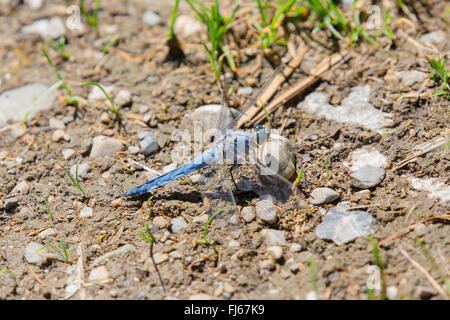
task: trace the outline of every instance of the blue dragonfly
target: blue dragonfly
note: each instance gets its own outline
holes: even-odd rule
[[[225,125],[223,120],[226,113],[226,107],[224,101],[224,92],[222,98],[222,109],[219,116],[217,126],[219,134],[215,138],[211,146],[200,155],[192,160],[135,188],[128,191],[124,196],[140,195],[199,170],[202,170],[201,178],[199,182],[205,201],[209,208],[210,213],[216,212],[217,209],[221,209],[221,216],[231,216],[237,212],[235,199],[233,195],[233,188],[242,191],[252,191],[262,197],[272,195],[271,200],[278,199],[286,200],[291,196],[294,189],[289,181],[278,173],[279,163],[269,154],[265,154],[265,157],[261,157],[261,147],[271,140],[270,130],[258,125],[255,130],[249,132],[235,129],[240,119],[255,102],[266,87],[281,69],[281,64],[244,108],[232,121]],[[235,182],[236,170],[240,181]],[[228,172],[227,167],[231,167]]]

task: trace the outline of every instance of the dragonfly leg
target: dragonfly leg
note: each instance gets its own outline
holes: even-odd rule
[[[232,171],[236,166],[236,164],[233,164],[230,168],[229,172],[233,183],[237,191],[238,188],[233,175]]]

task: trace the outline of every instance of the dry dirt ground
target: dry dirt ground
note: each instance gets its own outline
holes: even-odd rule
[[[180,38],[187,58],[183,61],[163,62],[168,50],[165,43],[171,11],[171,3],[154,1],[101,1],[100,36],[82,19],[83,31],[66,30],[68,60],[64,61],[56,50],[47,45],[47,49],[56,67],[77,95],[86,99],[92,88],[78,86],[81,82],[92,81],[130,91],[133,103],[120,109],[123,117],[121,129],[102,101],[88,100],[77,109],[65,103],[66,92],[58,88],[52,107],[30,119],[27,130],[14,135],[14,129],[2,129],[0,138],[0,299],[169,299],[207,298],[220,299],[305,299],[316,287],[319,299],[368,299],[367,287],[372,278],[376,261],[368,237],[361,237],[340,246],[317,237],[315,232],[329,206],[315,206],[310,203],[310,194],[314,188],[328,186],[338,192],[340,199],[373,215],[379,225],[373,239],[380,241],[412,225],[412,229],[380,246],[384,283],[393,299],[444,299],[438,291],[449,278],[449,227],[446,219],[425,219],[448,215],[448,203],[412,187],[409,178],[437,178],[448,186],[450,182],[448,149],[425,153],[400,168],[398,164],[416,152],[414,148],[449,133],[449,102],[430,93],[438,88],[428,77],[417,83],[406,85],[397,72],[416,70],[431,73],[426,56],[449,55],[449,7],[446,1],[416,1],[412,13],[419,21],[411,23],[409,16],[392,4],[394,43],[383,34],[376,44],[361,43],[347,48],[353,53],[352,58],[326,74],[307,92],[276,111],[271,117],[273,128],[283,128],[282,134],[290,140],[297,156],[297,171],[304,167],[304,176],[300,184],[302,207],[277,206],[278,222],[269,226],[258,218],[251,222],[243,222],[234,230],[224,231],[211,222],[206,239],[217,242],[215,247],[197,242],[202,236],[205,220],[198,219],[205,211],[199,187],[186,177],[140,197],[124,198],[123,193],[147,180],[145,171],[132,169],[132,160],[158,171],[171,163],[171,152],[176,143],[171,137],[174,128],[180,128],[187,113],[202,105],[221,102],[220,93],[201,45],[202,37]],[[59,16],[66,21],[68,1],[45,1],[45,6],[34,12],[24,3],[0,16],[0,92],[35,82],[51,84],[57,81],[40,48],[42,40],[38,35],[21,35],[21,27],[38,19]],[[376,108],[392,114],[393,124],[383,131],[370,130],[358,125],[345,124],[303,112],[298,105],[311,91],[329,93],[329,104],[338,107],[354,86],[371,86],[370,103]],[[351,152],[365,146],[374,148],[387,157],[386,176],[382,183],[363,194],[349,185],[350,171],[345,165]],[[247,50],[241,54],[238,68],[254,73],[231,74],[230,82],[235,88],[230,97],[230,106],[239,109],[250,97],[236,94],[238,88],[251,86],[255,93],[274,68],[265,58],[258,66],[258,50]],[[342,44],[329,42],[329,32],[321,31],[308,40],[310,48],[300,66],[278,91],[283,92],[301,79]],[[123,141],[124,150],[101,159],[89,157],[93,140],[99,134]],[[150,130],[158,138],[159,152],[149,156],[129,152],[128,146],[139,146],[139,130]],[[61,248],[60,240],[69,248],[68,261],[49,247],[41,251],[45,261],[30,264],[24,256],[30,242]],[[272,261],[264,229],[280,229],[285,235],[282,258]],[[70,181],[65,171],[78,162],[88,163],[91,169],[80,182],[87,194],[82,194]],[[417,41],[425,33],[442,30],[448,39],[432,49]],[[65,119],[66,140],[54,141],[49,119]],[[142,12],[152,9],[161,16],[161,23],[153,28],[142,22]],[[102,61],[96,58],[114,34],[119,34],[119,41]],[[239,209],[259,201],[254,194],[236,194]],[[152,248],[139,234],[147,222],[157,239]],[[170,220],[182,216],[188,225],[180,235],[172,231]],[[12,190],[24,180],[30,188],[23,195]],[[93,209],[93,217],[81,217],[80,212],[85,206]],[[63,149],[73,149],[76,153],[66,161],[62,155]],[[180,12],[194,16],[188,6],[182,1]],[[402,252],[406,253],[422,267],[421,272]],[[329,180],[326,175],[325,160],[329,156]],[[52,224],[44,198],[54,216]],[[150,209],[145,205],[149,196],[153,196]],[[101,118],[102,112],[111,115],[109,120]],[[286,54],[286,48],[280,48],[279,57]],[[435,283],[430,282],[423,270],[430,274]],[[298,250],[290,250],[293,243],[300,245]],[[53,230],[46,238],[41,232]],[[381,7],[390,1],[379,2]]]

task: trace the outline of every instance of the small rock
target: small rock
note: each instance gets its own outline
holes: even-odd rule
[[[105,95],[102,90],[98,87],[97,86],[93,86],[91,91],[88,96],[88,99],[91,100],[105,100],[107,99]],[[110,85],[102,85],[103,89],[107,92],[109,96],[112,96],[116,89],[114,86]]]
[[[120,90],[117,94],[114,99],[114,103],[117,107],[121,107],[129,105],[132,103],[132,97],[130,92],[126,90]]]
[[[111,202],[111,206],[114,208],[117,208],[123,205],[124,201],[122,198],[117,198],[119,199],[116,199]]]
[[[73,115],[69,115],[62,118],[64,119],[62,120],[65,125],[66,123],[66,125],[74,121],[74,117]]]
[[[288,267],[291,272],[295,274],[300,270],[299,264],[297,263],[292,263],[294,264],[290,264]]]
[[[426,73],[419,71],[415,70],[411,70],[409,71],[404,71],[398,72],[400,78],[404,86],[408,86],[406,87],[412,86],[416,83],[420,83],[426,80],[428,76]]]
[[[122,142],[119,140],[111,138],[104,136],[98,136],[93,139],[93,143],[92,148],[90,153],[90,157],[95,158],[102,158],[107,156],[115,152],[118,152],[122,150],[123,146]]]
[[[69,160],[75,153],[75,150],[71,149],[63,149],[62,152],[63,157],[65,160]]]
[[[251,87],[239,87],[238,92],[237,90],[237,95],[241,95],[248,96],[252,94],[253,90],[253,88]]]
[[[302,245],[301,245],[297,243],[292,243],[290,247],[290,251],[293,252],[299,252],[303,249]]]
[[[58,142],[62,140],[63,138],[66,141],[70,141],[70,136],[67,134],[66,134],[64,130],[58,129],[53,132],[52,139],[54,142]]]
[[[65,29],[63,21],[60,17],[54,17],[50,19],[41,19],[36,21],[29,25],[23,26],[21,31],[25,34],[31,34],[36,33],[40,34],[41,38],[46,39],[56,39],[64,35],[65,35]]]
[[[165,262],[169,260],[169,255],[165,253],[158,252],[153,255],[153,256],[155,264],[157,264],[157,265]]]
[[[44,265],[50,260],[54,257],[49,251],[47,247],[43,248],[44,246],[40,244],[35,242],[30,242],[27,246],[25,250],[25,254],[24,257],[26,262],[32,264],[39,266],[43,266]]]
[[[169,220],[161,216],[158,216],[153,219],[153,224],[157,226],[161,229],[164,229],[168,227],[169,225]]]
[[[145,105],[141,105],[140,107],[139,105],[139,113],[144,114],[150,110],[149,106]]]
[[[19,204],[19,203],[18,199],[14,198],[10,198],[3,201],[3,207],[6,211],[10,211],[17,207]]]
[[[88,280],[92,282],[104,282],[109,280],[110,276],[110,275],[106,266],[101,266],[95,268],[90,272]]]
[[[275,265],[271,259],[268,259],[260,261],[259,266],[262,269],[266,269],[270,271],[276,270],[275,269]]]
[[[283,255],[283,251],[282,247],[278,246],[271,246],[267,248],[267,251],[275,261],[281,259]]]
[[[328,188],[317,188],[311,192],[311,203],[314,205],[321,205],[333,203],[339,199],[339,194],[332,189]]]
[[[111,119],[108,113],[104,112],[103,112],[100,117],[100,121],[105,124],[109,124],[111,120]]]
[[[25,0],[25,2],[29,7],[32,11],[34,11],[38,10],[43,6],[44,0]]]
[[[41,240],[43,240],[47,238],[56,234],[56,230],[54,228],[51,228],[47,229],[39,233],[38,236]]]
[[[194,217],[193,222],[196,223],[203,225],[207,224],[206,223],[209,219],[209,215],[207,214],[204,214]]]
[[[273,203],[269,200],[263,200],[258,202],[255,206],[256,214],[260,220],[261,219],[264,222],[268,224],[272,224],[276,223],[278,219],[275,207]]]
[[[261,231],[261,235],[265,237],[269,245],[285,245],[286,243],[284,232],[283,232],[279,230],[269,229],[265,229]]]
[[[109,293],[112,298],[116,298],[118,295],[119,294],[117,290],[113,290],[109,291]]]
[[[77,164],[72,165],[70,169],[70,173],[75,180],[77,176],[79,180],[85,178],[87,175],[91,170],[91,169],[88,163],[84,162],[78,165],[78,171],[77,168]]]
[[[433,31],[425,34],[420,37],[419,41],[423,43],[430,43],[436,45],[438,45],[445,41],[447,37],[446,38],[446,33],[443,31],[439,30],[437,31]]]
[[[318,300],[317,293],[315,291],[311,291],[309,292],[308,292],[306,296],[306,300]]]
[[[248,206],[243,208],[241,214],[242,214],[242,218],[248,223],[252,222],[255,218],[255,210],[253,206]]]
[[[11,194],[19,193],[22,194],[28,194],[29,191],[31,187],[30,186],[26,181],[22,181],[18,183],[11,192]]]
[[[179,15],[175,21],[174,26],[174,33],[178,36],[182,38],[186,38],[202,32],[206,29],[205,28],[204,25],[193,17],[189,15]]]
[[[129,146],[128,148],[128,152],[131,154],[137,154],[140,150],[140,148],[136,146]]]
[[[432,199],[439,199],[444,205],[449,206],[450,204],[450,186],[438,178],[429,178],[425,179],[410,177],[409,180],[414,189],[429,192],[428,197]]]
[[[160,24],[161,20],[160,16],[154,12],[149,10],[148,10],[144,12],[142,19],[143,22],[149,26],[152,27],[157,25]]]
[[[192,122],[196,122],[197,121],[201,122],[201,128],[203,132],[208,131],[212,129],[216,129],[218,119],[221,114],[222,106],[218,104],[210,104],[208,105],[204,105],[196,108],[194,111],[187,115]],[[222,119],[224,123],[228,123],[233,120],[234,116],[231,108],[226,108]]]
[[[93,209],[89,207],[84,207],[80,212],[80,216],[83,217],[92,217],[93,215]]]
[[[190,179],[193,184],[197,184],[201,181],[202,177],[202,175],[198,174],[192,174],[190,177]]]
[[[387,158],[381,153],[372,147],[364,147],[354,151],[349,155],[350,163],[344,162],[343,164],[348,167],[350,167],[351,172],[354,172],[366,165],[371,165],[375,167],[384,168],[387,164]]]
[[[171,221],[171,228],[173,233],[177,234],[181,234],[187,226],[187,223],[182,216],[177,218],[173,218]]]
[[[240,249],[240,243],[236,240],[231,240],[228,244],[228,248],[230,248],[232,250],[236,250]]]
[[[398,288],[395,286],[390,286],[386,288],[386,297],[390,300],[394,300],[396,297],[398,293]]]
[[[355,192],[354,197],[355,201],[359,201],[370,200],[371,196],[371,191],[369,190],[360,190],[362,191]]]
[[[136,247],[130,244],[127,244],[120,247],[97,258],[91,263],[92,267],[94,267],[102,263],[106,260],[115,256],[120,256],[125,254],[129,252],[134,252],[136,251]]]
[[[49,121],[49,125],[51,129],[59,129],[63,130],[65,129],[65,125],[63,121],[55,118],[51,118]]]
[[[363,211],[344,211],[341,206],[330,209],[323,221],[316,229],[316,236],[321,239],[329,239],[334,241],[338,245],[340,245],[351,241],[360,236],[367,236],[376,232],[377,228],[377,222],[375,218],[373,218],[371,214]]]
[[[170,253],[170,256],[174,259],[182,259],[183,257],[183,256],[180,252],[176,251],[174,251]]]
[[[351,173],[351,178],[350,184],[357,188],[363,189],[375,187],[383,181],[385,177],[385,171],[383,168],[375,167],[370,165],[366,165],[361,168],[352,174]]]
[[[152,135],[144,138],[140,143],[140,148],[143,154],[147,155],[151,155],[155,153],[159,150],[159,145],[157,139]]]

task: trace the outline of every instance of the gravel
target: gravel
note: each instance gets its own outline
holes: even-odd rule
[[[310,202],[314,205],[321,205],[333,203],[339,199],[339,196],[337,192],[330,188],[317,188],[311,192],[311,198]]]
[[[351,173],[351,177],[350,184],[355,187],[361,189],[371,188],[376,186],[381,183],[384,179],[386,174],[385,169],[376,167],[370,165],[366,165],[361,168],[352,174]]]
[[[183,217],[179,217],[177,218],[173,218],[171,221],[171,228],[173,233],[177,234],[181,234],[186,228],[188,224],[187,223]]]
[[[257,202],[255,206],[256,214],[260,220],[261,219],[264,222],[268,224],[272,224],[276,223],[278,219],[275,207],[273,203],[269,200],[264,200]]]

